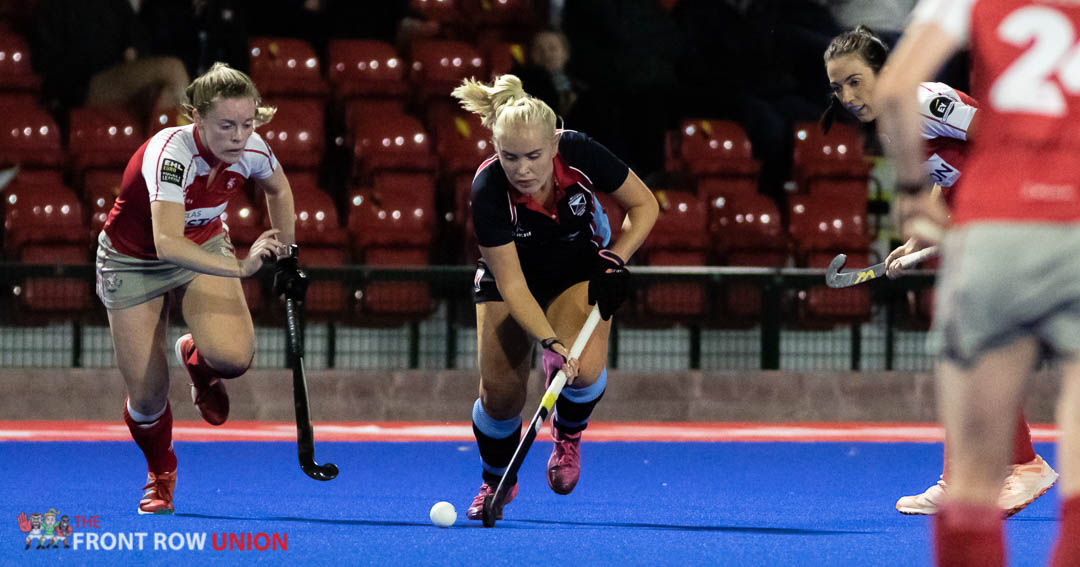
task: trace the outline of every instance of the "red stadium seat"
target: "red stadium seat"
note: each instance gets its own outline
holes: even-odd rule
[[[491,131],[481,123],[481,118],[473,113],[457,112],[452,115],[432,125],[432,131],[435,138],[435,145],[442,172],[447,174],[470,173],[470,179],[480,164],[493,155],[494,151],[491,141]]]
[[[762,303],[762,289],[759,283],[744,281],[728,282],[724,287],[723,305],[717,314],[722,327],[735,328],[746,328],[760,323]],[[731,251],[726,255],[725,265],[736,267],[757,267],[778,268],[786,265],[789,259],[788,252],[780,250],[747,251]]]
[[[366,248],[373,247],[429,247],[433,241],[435,224],[434,179],[427,174],[383,174],[375,178],[375,187],[356,189],[350,196],[350,208],[347,225],[355,255],[362,256]]]
[[[717,120],[684,120],[679,131],[679,135],[669,140],[669,144],[677,145],[677,151],[673,148],[669,151],[676,164],[669,164],[669,169],[686,171],[700,176],[747,177],[756,180],[761,165],[752,157],[751,144],[744,130],[736,122]]]
[[[46,110],[31,98],[15,95],[1,95],[0,100],[0,163],[12,163],[30,167],[55,167],[61,165],[64,159],[59,129],[53,119]]]
[[[85,245],[87,241],[88,227],[84,220],[82,206],[76,194],[70,189],[56,182],[55,172],[47,172],[36,178],[27,171],[19,174],[5,192],[4,249],[9,258],[17,258],[23,246],[30,244],[76,244]]]
[[[429,283],[425,281],[375,281],[365,285],[363,289],[357,290],[354,295],[359,298],[359,307],[361,316],[377,318],[384,317],[391,321],[400,322],[402,318],[411,319],[425,319],[433,310]],[[366,250],[362,259],[363,264],[371,266],[421,266],[428,265],[430,250],[426,248],[397,248],[373,247]]]
[[[455,24],[462,22],[464,16],[459,7],[460,0],[410,0],[409,5],[410,11],[421,19],[443,23]]]
[[[483,49],[483,53],[489,64],[491,78],[508,73],[517,65],[525,65],[526,61],[526,50],[524,45],[519,42],[500,41],[492,41],[490,45]]]
[[[22,36],[8,31],[0,31],[0,92],[21,92],[36,93],[40,90],[41,84],[40,78],[34,73],[31,63],[31,54],[28,43]]]
[[[316,244],[322,245],[343,246],[347,240],[347,233],[341,226],[336,208],[330,196],[320,189],[304,184],[293,184],[292,189],[296,218],[296,241],[302,245]]]
[[[123,175],[119,171],[105,170],[94,170],[86,173],[83,183],[82,201],[89,212],[91,237],[96,237],[103,227],[115,200],[120,190]],[[90,246],[95,246],[96,242],[92,241]]]
[[[84,108],[72,109],[69,115],[68,149],[76,175],[90,168],[106,168],[122,171],[133,154],[144,142],[146,137],[141,121],[124,108]]]
[[[325,148],[324,105],[319,100],[286,100],[274,101],[277,111],[269,123],[259,128],[259,134],[267,141],[275,155],[289,172],[295,169],[316,169],[322,164]]]
[[[849,201],[816,194],[796,194],[789,198],[789,230],[794,241],[799,265],[812,268],[825,268],[837,253],[846,253],[850,266],[867,265],[870,257],[870,246],[865,200]],[[811,328],[827,327],[840,323],[869,321],[871,307],[869,288],[864,286],[845,289],[832,289],[821,286],[799,293],[799,324]]]
[[[407,93],[407,84],[405,78],[406,65],[399,57],[394,47],[390,43],[374,40],[331,40],[328,49],[328,74],[335,96],[341,100],[360,96],[364,97],[379,96],[401,97]]]
[[[7,258],[27,263],[48,264],[83,265],[89,263],[88,228],[83,219],[82,206],[74,192],[60,184],[48,181],[53,175],[43,175],[37,178],[20,174],[5,192],[4,247]],[[28,278],[16,291],[18,310],[37,314],[82,312],[90,308],[90,284],[82,278]]]
[[[752,192],[736,190],[732,193],[710,192],[708,203],[709,211],[709,230],[714,261],[719,264],[746,267],[782,267],[787,263],[789,256],[789,244],[781,222],[781,215],[775,202],[767,196]],[[723,300],[717,304],[717,320],[723,327],[744,327],[756,324],[760,315],[762,298],[760,284],[744,281],[725,283]]]
[[[840,289],[835,289],[822,286],[799,292],[799,311],[800,323],[805,327],[813,328],[830,327],[839,323],[869,322],[871,315],[871,288],[864,285]],[[825,268],[835,256],[835,251],[813,252],[809,254],[806,267],[813,268]],[[852,250],[847,252],[849,266],[868,266],[870,256],[867,251]]]
[[[480,54],[472,45],[464,42],[449,40],[424,39],[416,41],[413,45],[410,78],[415,93],[421,101],[433,96],[446,97],[466,78],[484,79],[485,64]]]
[[[781,224],[781,215],[774,201],[767,196],[756,193],[737,192],[733,194],[718,192],[708,195],[709,227],[713,251],[717,258],[722,259],[732,253],[751,252],[786,252],[788,245],[787,238]]]
[[[692,193],[684,191],[656,190],[655,194],[660,207],[660,214],[644,246],[648,250],[656,249],[707,250],[709,243],[709,237],[707,231],[707,210],[704,201]]]
[[[829,196],[807,195],[792,195],[789,199],[789,230],[796,248],[800,255],[816,250],[863,249],[868,247],[870,239],[865,200],[840,200]]]
[[[346,286],[341,280],[313,280],[308,288],[305,303],[305,313],[317,319],[341,319],[347,312]],[[350,263],[347,249],[341,246],[327,246],[323,245],[307,246],[301,244],[300,264],[305,267],[332,268],[342,267]]]
[[[356,189],[351,193],[348,225],[355,257],[362,264],[376,266],[427,265],[430,260],[436,220],[435,207],[435,182],[433,174],[422,173],[383,172],[374,176],[374,187]],[[359,315],[366,320],[379,320],[385,316],[388,323],[395,317],[425,318],[432,310],[429,283],[422,281],[395,281],[370,282],[353,294],[359,298]]]
[[[17,295],[18,306],[20,313],[31,313],[35,315],[57,314],[66,317],[89,310],[91,306],[91,294],[90,285],[85,279],[77,278],[32,277],[26,279]],[[24,246],[18,258],[20,262],[28,264],[72,265],[85,265],[89,263],[85,244],[29,244]]]
[[[303,96],[322,96],[329,91],[321,75],[320,62],[312,46],[303,40],[277,37],[252,37],[249,42],[251,76],[263,96],[270,95]]]
[[[147,125],[146,132],[147,137],[151,136],[164,128],[170,127],[181,126],[192,123],[176,109],[172,109],[158,110],[151,116]]]
[[[661,190],[656,192],[661,211],[658,219],[640,253],[650,266],[704,266],[709,245],[706,203],[690,192]],[[647,316],[666,318],[702,317],[707,311],[707,289],[704,283],[680,283],[650,284],[645,291],[645,312]]]
[[[407,114],[387,112],[382,114],[360,113],[352,117],[349,130],[353,141],[354,174],[367,181],[375,172],[385,170],[433,172],[438,162],[432,150],[430,137],[419,122]]]
[[[348,264],[350,259],[347,245],[348,235],[340,225],[339,216],[330,196],[316,186],[315,175],[309,174],[290,175],[296,218],[296,240],[300,247],[301,265],[313,267],[340,267]],[[330,280],[313,280],[308,288],[306,300],[306,311],[320,318],[335,318],[346,312],[346,292],[343,282]]]
[[[862,149],[863,143],[861,136],[853,126],[842,124],[835,124],[827,135],[822,133],[816,123],[800,122],[795,125],[795,138],[793,158],[793,175],[798,192],[816,192],[819,184],[823,182],[851,181],[854,192],[847,197],[866,199],[870,168],[864,157]]]

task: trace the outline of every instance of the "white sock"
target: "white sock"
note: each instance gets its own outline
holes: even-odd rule
[[[142,414],[133,409],[129,397],[126,402],[127,411],[130,417],[136,422],[142,424],[151,423],[155,421],[165,413],[168,403],[168,402],[158,411],[150,415]]]

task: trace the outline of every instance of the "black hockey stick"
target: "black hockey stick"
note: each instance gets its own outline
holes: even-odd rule
[[[527,453],[534,441],[545,420],[552,410],[557,399],[566,383],[565,373],[560,369],[553,379],[542,398],[541,403],[520,442],[494,494],[489,495],[485,498],[483,508],[483,526],[493,527],[500,514],[503,501],[509,491],[517,482],[517,474]],[[579,358],[600,320],[599,307],[594,307],[572,345],[569,354],[570,358]]]
[[[844,265],[847,258],[845,254],[838,254],[830,263],[826,271],[825,278],[828,286],[834,288],[842,288],[849,287],[869,281],[885,275],[887,267],[884,262],[862,269],[845,272],[840,272]],[[897,258],[903,268],[909,268],[937,254],[939,250],[934,246]]]
[[[291,270],[290,277],[284,278],[285,283],[280,291],[276,280],[274,290],[283,292],[286,298],[286,322],[287,362],[293,372],[293,388],[297,435],[298,456],[301,468],[310,478],[321,481],[333,480],[340,473],[338,468],[334,463],[318,464],[314,459],[314,440],[303,360],[303,331],[302,308],[307,286],[306,275],[297,267],[298,249],[294,244],[290,251],[290,256],[279,261],[278,277],[282,277],[280,272]]]

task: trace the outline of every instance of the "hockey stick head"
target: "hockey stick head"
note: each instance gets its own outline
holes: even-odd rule
[[[839,273],[846,263],[846,254],[838,254],[830,263],[827,268],[825,274],[826,282],[829,287],[843,287],[838,280],[839,280]]]
[[[319,464],[314,461],[313,455],[306,455],[302,454],[300,457],[300,462],[303,472],[313,479],[320,481],[329,481],[334,479],[338,476],[339,470],[335,464],[331,463]]]
[[[482,511],[482,519],[484,527],[494,527],[497,519],[497,511],[495,507],[495,494],[488,494],[484,500]]]

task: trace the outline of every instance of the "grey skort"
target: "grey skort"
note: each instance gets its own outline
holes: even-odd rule
[[[125,255],[117,251],[103,230],[99,235],[96,265],[96,293],[107,308],[111,310],[128,308],[148,301],[191,282],[200,273],[160,260],[144,260]],[[235,257],[234,248],[225,231],[205,241],[201,246],[206,251],[228,257]]]
[[[1080,354],[1080,224],[1016,223],[977,223],[949,231],[943,243],[942,264],[936,290],[934,324],[928,343],[931,352],[962,367],[969,367],[983,354],[1025,337],[1035,337],[1044,349],[1056,356]]]

